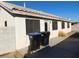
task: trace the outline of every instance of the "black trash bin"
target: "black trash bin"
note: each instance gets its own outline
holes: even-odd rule
[[[41,32],[41,42],[40,42],[42,46],[45,46],[49,44],[49,40],[50,32]]]
[[[32,32],[34,33],[29,33],[30,45],[29,49],[30,47],[30,51],[32,51],[40,48],[40,45],[41,33],[37,32]]]

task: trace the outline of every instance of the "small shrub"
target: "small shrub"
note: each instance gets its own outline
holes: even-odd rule
[[[59,36],[62,37],[66,36],[67,34],[63,31],[59,31]]]

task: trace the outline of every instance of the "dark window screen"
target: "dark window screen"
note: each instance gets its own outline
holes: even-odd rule
[[[62,22],[62,29],[66,28],[65,27],[65,22]]]
[[[67,22],[67,28],[70,28],[70,25],[69,24],[71,23]]]
[[[46,21],[45,24],[45,31],[48,31],[48,25]]]
[[[53,30],[57,30],[58,29],[58,25],[57,21],[52,21],[52,28]]]
[[[5,27],[7,27],[7,21],[5,21]]]
[[[40,32],[40,20],[30,20],[26,19],[25,23],[26,21],[26,34],[33,32]]]

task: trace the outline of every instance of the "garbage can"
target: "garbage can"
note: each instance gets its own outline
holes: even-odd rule
[[[32,51],[40,48],[40,45],[41,33],[37,32],[31,32],[33,33],[29,33],[30,45],[30,51]]]
[[[43,46],[45,46],[49,44],[49,40],[50,32],[41,32],[41,40],[40,44]]]

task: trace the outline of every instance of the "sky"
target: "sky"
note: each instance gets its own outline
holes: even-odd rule
[[[24,6],[24,2],[26,6],[26,8],[30,8],[35,10],[42,11],[47,13],[52,14],[65,18],[71,19],[73,21],[79,21],[79,1],[7,1],[9,2],[17,5]]]

